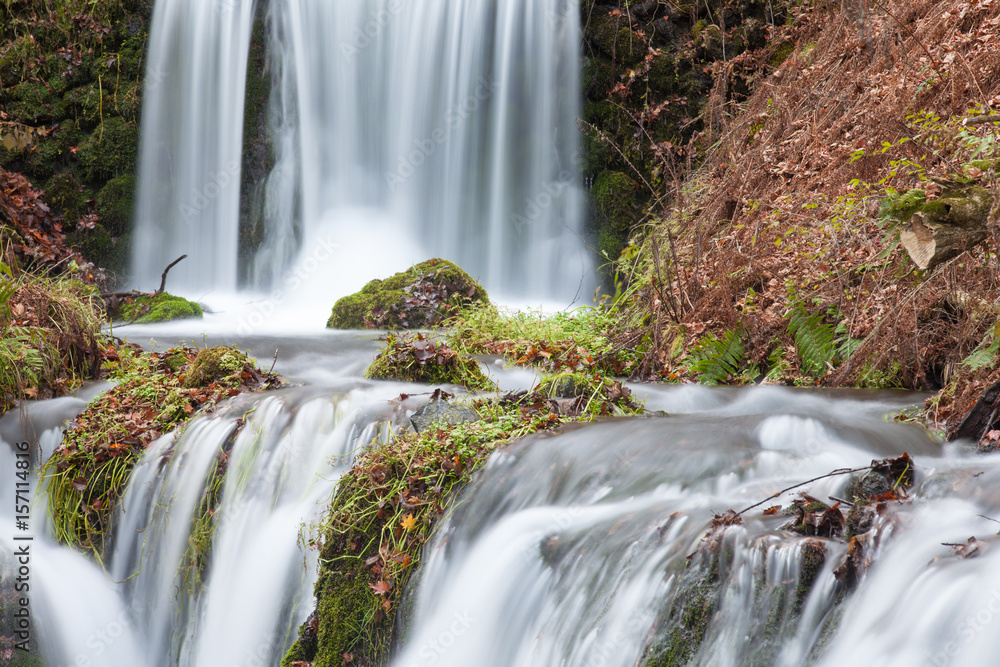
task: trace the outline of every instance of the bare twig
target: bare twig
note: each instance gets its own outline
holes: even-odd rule
[[[746,508],[737,513],[739,516],[770,501],[778,498],[782,495],[787,492],[825,478],[847,474],[851,474],[872,469],[871,465],[853,469],[838,469],[828,473],[789,487],[782,490],[757,503]]]
[[[165,283],[169,270],[181,261],[185,259],[188,256],[186,254],[181,256],[168,265],[164,270],[161,277],[161,281],[160,285],[158,289],[153,295],[159,295],[163,293],[165,288]]]

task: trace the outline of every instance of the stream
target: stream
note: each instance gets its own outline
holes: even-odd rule
[[[456,261],[488,288],[494,300],[561,309],[585,303],[599,283],[584,175],[580,130],[581,12],[576,0],[158,0],[154,6],[145,84],[131,287],[154,290],[164,266],[185,253],[167,288],[208,305],[205,321],[114,328],[113,335],[159,350],[181,343],[240,346],[292,382],[269,394],[241,396],[153,443],[135,468],[116,516],[111,554],[103,566],[54,542],[36,470],[60,442],[62,429],[105,385],[94,385],[73,396],[33,403],[0,416],[0,588],[5,646],[29,631],[49,667],[276,667],[312,609],[317,553],[308,546],[336,485],[357,451],[404,427],[433,387],[362,378],[379,345],[375,334],[321,329],[332,303],[369,282],[434,256]],[[969,443],[939,443],[921,427],[887,417],[926,399],[922,394],[630,384],[649,416],[596,421],[530,437],[492,455],[439,526],[406,595],[392,667],[866,666],[995,665],[1000,648],[1000,553],[990,548],[1000,514],[1000,455],[977,456]],[[848,475],[826,475],[904,454],[913,459],[915,483],[905,500],[887,499],[871,530],[853,541],[792,533],[787,516],[762,513],[767,504],[789,505],[801,490],[831,505],[847,495]],[[202,580],[191,581],[188,548],[192,521],[221,448],[230,454]],[[536,373],[483,357],[482,363],[504,391],[531,388]],[[814,478],[822,478],[743,514],[741,523],[718,530],[716,515],[757,505],[776,492]],[[248,91],[247,61],[252,42],[264,52],[263,94]],[[247,178],[245,127],[258,128],[263,174]],[[0,664],[38,667],[15,650],[0,649]],[[954,547],[976,536],[976,558],[961,558]],[[840,568],[859,553],[850,578]]]
[[[964,443],[937,444],[920,426],[890,422],[885,416],[923,399],[922,395],[776,388],[720,389],[691,385],[631,385],[653,416],[604,420],[526,439],[492,456],[426,547],[424,566],[407,594],[411,615],[392,665],[634,665],[681,621],[675,611],[706,581],[704,563],[685,564],[710,528],[714,514],[755,504],[781,489],[827,473],[908,452],[917,467],[911,497],[888,510],[869,555],[871,563],[853,594],[834,575],[848,548],[844,540],[802,537],[782,528],[788,518],[748,512],[742,525],[725,530],[711,594],[717,602],[685,664],[696,665],[900,665],[993,664],[1000,599],[1000,570],[988,542],[1000,511],[1000,457],[975,455]],[[279,350],[276,370],[300,385],[263,395],[245,395],[154,443],[136,468],[117,516],[114,548],[105,571],[82,556],[53,543],[47,532],[44,498],[32,484],[31,608],[48,666],[131,665],[147,667],[276,665],[311,609],[316,554],[305,546],[338,478],[358,448],[403,425],[431,387],[368,381],[359,376],[378,345],[373,334],[319,333],[296,337],[262,336],[241,342],[264,360]],[[28,442],[39,460],[48,455],[59,441],[61,424],[85,407],[86,395],[36,403],[0,419],[1,524],[13,525],[17,442]],[[238,418],[247,422],[234,440],[203,587],[187,586],[180,567],[192,516],[220,446],[232,436]],[[134,341],[167,345],[182,325],[131,327],[118,332]],[[844,497],[848,477],[838,475],[803,487],[816,498]],[[803,594],[804,548],[822,542],[826,557]],[[534,374],[484,365],[507,388],[528,387]],[[963,543],[972,535],[984,540],[979,558],[961,559],[945,543]],[[6,572],[15,572],[13,530],[0,535]],[[206,345],[229,341],[221,332],[206,334]],[[390,402],[402,392],[413,397],[404,403]]]

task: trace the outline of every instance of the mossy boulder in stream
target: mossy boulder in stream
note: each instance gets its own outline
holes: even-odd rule
[[[372,280],[357,293],[341,298],[334,306],[326,327],[336,329],[408,329],[434,326],[446,318],[473,304],[488,301],[486,290],[468,274],[452,262],[440,259],[430,259],[384,280]]]
[[[166,293],[143,295],[129,298],[120,306],[115,320],[139,324],[152,323],[191,318],[203,318],[203,311],[198,304],[177,296]]]
[[[390,335],[386,337],[387,346],[365,371],[365,377],[372,379],[385,379],[432,384],[451,384],[464,386],[471,389],[495,390],[494,383],[484,374],[475,360],[459,353],[443,343],[436,342],[416,332],[400,336]]]

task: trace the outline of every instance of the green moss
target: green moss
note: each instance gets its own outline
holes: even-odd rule
[[[780,67],[792,54],[795,48],[795,44],[790,40],[781,40],[778,44],[774,45],[768,58],[768,65],[774,68]]]
[[[443,424],[419,433],[409,431],[396,433],[385,441],[380,437],[359,452],[350,469],[338,482],[322,531],[323,541],[320,557],[320,576],[315,587],[317,609],[299,630],[299,637],[282,662],[283,667],[289,667],[296,661],[311,662],[315,667],[337,665],[386,665],[397,624],[405,622],[412,609],[404,603],[428,541],[460,491],[495,450],[543,429],[559,427],[564,421],[547,414],[524,414],[518,402],[501,399],[475,402],[471,407],[483,413],[483,420],[456,425]]]
[[[91,229],[74,231],[67,234],[67,243],[72,247],[77,250],[88,260],[116,275],[121,275],[127,270],[130,259],[129,250],[129,240],[127,236],[116,238],[111,236],[99,222]]]
[[[374,280],[365,285],[360,292],[340,299],[334,306],[326,327],[337,329],[389,328],[419,328],[436,325],[446,318],[476,303],[488,302],[487,292],[473,278],[452,262],[439,259],[431,259],[384,280]],[[442,288],[445,294],[441,297]]]
[[[12,96],[15,101],[10,108],[10,115],[17,118],[21,122],[30,125],[37,125],[45,123],[53,118],[53,108],[58,98],[52,93],[44,83],[40,83],[25,81],[15,86],[12,90]]]
[[[232,348],[224,347],[214,347],[201,350],[195,358],[185,376],[183,386],[189,388],[208,385],[232,374],[243,368],[250,360],[246,355]]]
[[[135,177],[133,173],[126,173],[111,180],[101,189],[96,198],[96,212],[103,225],[114,236],[122,235],[130,229],[134,207],[135,185]]]
[[[198,304],[167,293],[163,293],[155,296],[144,295],[133,299],[128,303],[122,305],[116,318],[131,323],[143,324],[190,318],[199,318],[204,317],[201,308]]]
[[[650,65],[648,76],[648,83],[650,91],[657,95],[665,96],[678,93],[677,89],[678,75],[674,60],[669,54],[661,54],[654,58]]]
[[[67,172],[54,175],[43,187],[45,194],[45,201],[50,207],[54,216],[62,219],[64,223],[71,225],[75,224],[79,218],[87,209],[88,194],[72,173]]]
[[[120,175],[134,174],[137,164],[138,142],[138,129],[119,117],[112,116],[104,120],[103,124],[94,130],[88,141],[79,147],[78,157],[89,180],[108,180]]]
[[[484,374],[475,360],[454,350],[442,343],[436,343],[418,334],[411,334],[402,336],[388,335],[386,347],[365,371],[365,378],[398,380],[431,384],[454,384],[473,389],[490,390],[495,389],[494,383]]]
[[[587,60],[583,68],[582,83],[582,88],[587,99],[593,101],[599,101],[605,98],[617,81],[614,65],[603,59],[592,58]]]
[[[653,645],[642,658],[641,667],[682,667],[687,664],[703,643],[713,616],[719,604],[720,583],[716,556],[708,573],[694,580],[680,591],[672,603],[665,622],[667,628],[665,636]]]
[[[586,37],[591,46],[605,56],[626,67],[633,67],[642,61],[646,53],[645,43],[629,30],[627,17],[620,15],[615,17],[605,13],[598,14],[596,11],[592,16],[590,28],[587,33]]]
[[[592,205],[599,242],[599,249],[604,256],[610,259],[617,259],[626,245],[629,233],[636,217],[638,205],[638,185],[624,173],[605,171],[598,176],[592,188]]]
[[[109,352],[105,368],[117,382],[113,388],[92,402],[65,432],[62,443],[44,465],[41,474],[55,537],[60,542],[92,553],[100,560],[105,554],[106,538],[112,528],[118,503],[125,493],[134,464],[140,460],[147,446],[162,434],[178,427],[204,406],[214,406],[240,392],[268,389],[280,384],[277,377],[253,368],[253,362],[239,351],[228,349],[219,357],[245,360],[246,364],[238,368],[223,360],[215,368],[226,368],[228,375],[214,379],[203,376],[204,384],[182,386],[181,378],[165,360],[179,355],[193,361],[197,359],[194,349],[186,348],[157,353],[148,353],[122,344]],[[211,522],[202,525],[191,545],[189,566],[204,564],[205,553],[197,550]],[[215,500],[213,492],[205,496],[204,514]],[[221,484],[218,468],[210,487]]]
[[[805,540],[801,546],[801,562],[797,585],[795,590],[793,611],[799,614],[826,561],[826,550],[823,542],[818,540]]]

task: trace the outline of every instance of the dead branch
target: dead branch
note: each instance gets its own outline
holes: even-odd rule
[[[994,123],[1000,123],[1000,115],[982,115],[978,116],[975,116],[963,119],[962,124],[964,126]]]
[[[159,295],[163,293],[165,287],[165,283],[169,270],[188,256],[186,254],[181,256],[168,265],[164,270],[161,276],[161,281],[160,285],[158,289],[153,295]]]
[[[739,516],[770,501],[778,498],[782,495],[787,492],[825,478],[847,474],[851,474],[863,471],[871,470],[873,466],[869,465],[864,467],[852,469],[838,469],[831,472],[794,485],[784,489],[755,504],[748,507],[737,513]]]

